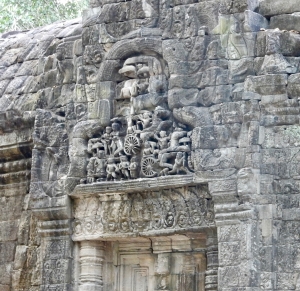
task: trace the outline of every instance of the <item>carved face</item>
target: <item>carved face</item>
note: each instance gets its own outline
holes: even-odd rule
[[[120,159],[123,163],[124,162],[128,161],[127,157],[125,156],[121,156]]]
[[[160,135],[162,138],[167,136],[166,131],[162,131],[161,130]]]
[[[174,223],[174,217],[173,213],[169,212],[166,216],[165,221],[166,226],[168,227],[172,227]]]
[[[114,132],[119,131],[120,127],[119,129],[119,124],[117,123],[113,123],[112,125],[112,129]]]
[[[176,156],[177,159],[181,159],[183,157],[183,153],[182,152],[178,152]]]
[[[201,224],[202,220],[202,219],[199,213],[195,210],[192,215],[193,220],[194,224],[199,225]]]
[[[112,128],[110,127],[106,127],[106,133],[108,133],[108,134],[112,132]]]
[[[127,231],[129,231],[129,225],[128,221],[122,221],[121,224],[121,229],[126,232]]]
[[[105,156],[105,151],[101,150],[98,152],[98,157],[100,158],[104,158]]]
[[[108,229],[111,231],[115,231],[116,227],[116,223],[114,221],[110,221],[108,224]]]
[[[184,227],[186,226],[188,222],[188,218],[186,213],[181,213],[179,216],[178,220],[178,224],[180,227]]]

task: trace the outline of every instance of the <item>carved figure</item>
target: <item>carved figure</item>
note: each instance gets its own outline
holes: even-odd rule
[[[150,126],[152,121],[151,114],[150,112],[144,112],[143,114],[139,115],[139,118],[140,122],[137,122],[142,124],[142,128],[143,130],[149,127]]]
[[[57,76],[57,82],[60,83],[66,84],[73,80],[73,76],[74,66],[70,60],[66,59],[65,58],[65,49],[63,46],[63,44],[62,44],[58,46],[56,50],[56,56],[58,61],[57,64],[57,69],[59,73]]]
[[[187,145],[180,145],[180,144],[179,140],[187,135],[187,132],[182,129],[183,128],[177,127],[171,135],[170,142],[170,146],[166,149],[161,152],[163,152],[186,151],[186,152],[190,150],[189,146]]]
[[[102,150],[96,151],[98,152],[93,151],[93,156],[89,161],[88,165],[87,166],[87,183],[91,183],[95,182],[95,179],[97,179],[97,182],[104,181],[104,180],[106,176],[106,165],[107,163],[105,157],[105,152]]]
[[[117,164],[115,163],[115,159],[113,158],[108,158],[107,163],[106,169],[107,175],[107,180],[112,180],[110,179],[116,180],[117,178],[117,174],[119,171]]]
[[[230,59],[242,59],[240,58],[245,57],[248,55],[247,44],[242,33],[241,29],[241,25],[239,21],[239,20],[234,17],[234,22],[230,28],[231,32],[229,35],[228,42],[227,52]]]
[[[171,37],[172,19],[173,19],[172,10],[167,8],[170,8],[168,7],[163,8],[165,9],[161,9],[161,28],[163,31],[163,35],[161,36],[165,39]],[[163,7],[169,5],[166,5],[162,4]]]
[[[101,151],[98,151],[98,155],[96,159],[94,164],[95,166],[95,177],[97,178],[97,182],[104,181],[106,177],[106,168],[107,162],[105,158],[105,153],[103,150],[99,150]]]
[[[130,80],[128,80],[124,83],[124,87],[121,90],[120,98],[124,98],[124,99],[138,96],[138,81],[134,79]]]
[[[152,125],[144,130],[142,134],[141,133],[141,138],[144,139],[142,135],[146,132],[151,132],[151,133],[155,132],[159,132],[163,130],[168,130],[172,125],[171,114],[170,110],[164,108],[160,106],[157,106],[154,111],[152,119]]]
[[[129,164],[127,156],[120,156],[120,160],[119,169],[122,175],[127,179],[131,178],[130,177],[129,172],[129,168],[130,164]]]
[[[108,155],[113,153],[111,151],[112,147],[111,145],[113,136],[112,135],[112,128],[108,126],[109,127],[106,127],[105,133],[102,135],[101,140],[103,144],[105,152]]]
[[[222,155],[221,151],[216,149],[212,152],[207,153],[206,155],[202,157],[200,164],[201,167],[206,170],[211,170],[221,168],[223,169],[228,167],[232,164],[232,160],[228,159]]]
[[[185,20],[185,36],[190,36],[188,37],[196,36],[198,33],[198,27],[199,25],[197,17],[195,14],[196,14],[195,8],[192,6],[187,8]]]
[[[181,170],[182,171],[186,173],[188,173],[190,172],[186,166],[186,161],[184,153],[180,152],[179,151],[176,155],[175,161],[172,170],[168,173],[171,174],[175,174],[173,173],[179,174]]]
[[[111,134],[112,138],[111,145],[111,150],[110,148],[111,155],[115,156],[120,153],[124,148],[123,143],[120,137],[120,127],[119,123],[114,122],[112,125],[112,130]]]
[[[170,159],[175,157],[176,155],[176,153],[175,152],[167,153],[162,153],[160,152],[158,156],[159,166],[164,169],[161,171],[161,175],[166,175],[168,172],[168,170],[173,168],[173,165],[167,161],[171,160]]]
[[[146,141],[144,145],[143,154],[145,156],[153,156],[154,152],[154,148],[153,147],[149,141]]]
[[[183,7],[177,6],[173,9],[173,19],[172,30],[174,35],[178,38],[182,37],[183,35],[185,23],[185,10],[181,8]]]
[[[129,166],[130,176],[132,179],[136,179],[138,177],[137,173],[138,175],[138,169],[137,156],[136,158],[135,156],[131,158],[131,161]]]
[[[46,152],[50,160],[49,175],[49,181],[52,181],[57,179],[57,175],[58,167],[60,160],[61,157],[60,154],[56,148],[52,147],[47,147],[46,150]]]
[[[168,136],[166,131],[160,131],[159,133],[160,137],[156,134],[154,134],[154,136],[158,141],[159,149],[162,150],[168,148],[170,139],[170,135]]]
[[[95,155],[94,157],[90,158],[90,159],[87,166],[87,183],[91,183],[95,182],[95,162],[97,158],[96,157]]]

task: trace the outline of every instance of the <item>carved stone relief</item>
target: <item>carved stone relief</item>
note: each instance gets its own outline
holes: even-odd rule
[[[189,174],[192,170],[189,165],[191,146],[191,131],[183,125],[176,122],[167,102],[167,77],[164,72],[164,64],[157,58],[143,55],[126,59],[118,74],[125,76],[125,81],[118,83],[115,89],[116,95],[114,99],[115,106],[115,117],[111,120],[111,124],[102,131],[98,133],[99,137],[94,137],[88,141],[88,152],[92,155],[87,166],[87,183],[100,182],[106,180],[133,179],[144,177],[148,178],[158,176],[177,174]]]
[[[91,8],[84,12],[83,20],[74,20],[28,31],[0,34],[0,200],[3,205],[0,217],[0,289],[5,290],[131,290],[220,290],[224,291],[259,290],[300,290],[299,226],[300,184],[299,118],[300,8],[298,0],[159,0],[92,0]],[[64,246],[53,246],[60,241],[67,242]],[[74,267],[73,256],[80,266]],[[111,272],[108,278],[100,273]],[[72,235],[76,247],[70,244]],[[199,244],[198,237],[206,236]]]
[[[76,199],[75,211],[74,234],[74,240],[90,237],[92,238],[130,234],[146,233],[166,233],[171,230],[176,231],[191,229],[199,229],[209,227],[214,225],[214,213],[213,204],[210,197],[205,188],[198,186],[191,186],[184,188],[177,188],[168,190],[116,195],[118,194],[102,195],[98,198],[92,198]]]

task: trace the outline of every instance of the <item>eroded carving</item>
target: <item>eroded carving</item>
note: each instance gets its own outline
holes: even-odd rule
[[[96,198],[78,199],[75,210],[74,237],[78,238],[85,235],[95,236],[103,234],[112,235],[118,233],[133,233],[157,231],[164,231],[170,229],[178,229],[206,227],[213,224],[214,212],[213,207],[213,203],[205,187],[195,186],[190,187],[133,194],[124,194],[120,196],[104,196],[98,199]],[[94,208],[94,217],[89,216]]]

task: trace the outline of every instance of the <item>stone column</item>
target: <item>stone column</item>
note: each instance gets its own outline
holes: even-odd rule
[[[152,239],[153,254],[157,254],[157,259],[155,271],[156,287],[155,291],[170,290],[170,283],[171,285],[170,278],[170,266],[171,258],[170,254],[172,251],[171,243],[171,239],[166,237],[157,237]]]
[[[218,258],[218,248],[217,233],[213,231],[212,232],[208,234],[207,241],[207,248],[206,252],[207,260],[207,269],[205,273],[205,290],[208,291],[208,290],[215,291],[218,289],[218,265],[219,267]]]
[[[104,243],[97,241],[83,241],[80,243],[79,260],[80,262],[79,291],[99,291],[103,290],[103,272],[104,250]]]

